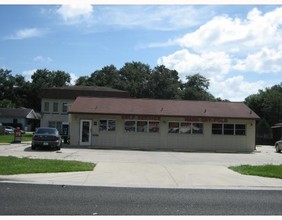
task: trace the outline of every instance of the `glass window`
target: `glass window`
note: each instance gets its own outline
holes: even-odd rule
[[[222,133],[222,124],[212,124],[212,134],[221,135]]]
[[[137,121],[137,132],[147,132],[148,122],[146,121]]]
[[[179,133],[179,123],[177,122],[169,122],[168,127],[169,125],[168,133]]]
[[[224,124],[224,135],[234,135],[234,124]]]
[[[114,120],[100,120],[99,123],[99,131],[115,131],[116,127],[116,121]]]
[[[99,127],[99,131],[107,131],[107,120],[100,120]]]
[[[201,123],[193,123],[192,126],[192,133],[195,134],[203,134],[203,124]]]
[[[236,124],[235,127],[235,134],[238,135],[246,135],[246,125],[242,124]]]
[[[159,122],[157,121],[149,121],[149,132],[154,133],[160,132],[159,131]]]
[[[136,127],[135,129],[136,125],[136,121],[125,121],[125,127],[124,127],[126,132],[136,132]]]
[[[67,113],[68,108],[67,107],[67,103],[63,103],[62,106],[62,113]]]
[[[44,102],[44,112],[49,112],[49,102]]]
[[[191,134],[192,126],[191,128],[191,123],[183,122],[179,124],[181,125],[180,126],[179,133],[182,134]]]
[[[56,112],[54,113],[58,112],[58,103],[53,103],[53,112]]]
[[[108,120],[108,131],[115,131],[116,129],[116,121],[114,120]]]

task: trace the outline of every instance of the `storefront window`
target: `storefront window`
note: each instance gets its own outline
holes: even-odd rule
[[[221,134],[228,135],[246,135],[246,125],[242,124],[212,124],[212,134],[216,134],[223,135]]]
[[[128,132],[136,132],[136,121],[125,121],[125,131]]]
[[[116,121],[114,120],[100,120],[99,127],[99,131],[115,131],[116,127]]]
[[[108,131],[115,131],[116,127],[116,121],[114,120],[108,120]]]
[[[169,126],[168,133],[172,133],[187,134],[203,134],[203,125],[202,123],[198,123],[182,122],[169,122]]]
[[[222,124],[212,124],[212,134],[219,135],[223,134],[222,133]]]
[[[191,128],[191,123],[183,122],[179,124],[181,125],[180,126],[179,133],[182,134],[191,134],[192,129]]]
[[[224,124],[224,135],[234,135],[234,124]]]
[[[193,123],[192,126],[192,133],[195,134],[203,134],[203,124],[201,123]]]
[[[169,122],[169,126],[168,133],[179,133],[179,123],[177,122]]]
[[[107,120],[100,120],[99,129],[99,131],[107,131]]]
[[[149,121],[149,132],[151,133],[155,133],[159,132],[159,122],[157,121]]]
[[[238,135],[246,135],[246,126],[243,124],[236,124],[235,127],[235,134]]]
[[[148,122],[146,121],[137,121],[137,132],[147,132]]]

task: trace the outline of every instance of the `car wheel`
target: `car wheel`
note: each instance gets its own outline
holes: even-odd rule
[[[278,146],[277,144],[275,147],[277,153],[280,153],[281,151]]]
[[[36,148],[33,144],[31,147],[32,150],[35,150]]]

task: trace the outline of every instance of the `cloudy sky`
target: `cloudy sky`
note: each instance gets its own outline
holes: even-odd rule
[[[176,69],[182,81],[185,81],[187,75],[200,73],[210,80],[210,91],[214,96],[235,101],[243,101],[248,95],[256,93],[260,90],[282,82],[282,5],[20,5],[0,5],[0,68],[9,69],[15,74],[21,74],[28,78],[37,69],[62,70],[71,74],[73,81],[78,77],[88,75],[104,66],[113,64],[120,69],[126,62],[139,61],[154,67],[162,64],[171,69]]]

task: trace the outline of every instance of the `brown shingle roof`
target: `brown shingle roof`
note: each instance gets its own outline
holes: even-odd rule
[[[114,98],[102,98],[78,97],[70,108],[69,113],[96,114],[126,115],[143,115],[166,116],[181,116],[185,117],[189,116],[202,117],[218,117],[231,118],[254,119],[259,119],[259,116],[256,114],[242,102],[216,102],[198,101],[176,100],[167,100],[145,99]]]
[[[108,87],[94,86],[66,86],[64,87],[58,87],[42,89],[40,93],[41,98],[62,99],[75,99],[79,96],[94,97],[115,97],[128,98],[130,94],[126,91],[125,91],[114,89]]]
[[[34,109],[25,108],[21,107],[23,108],[0,108],[0,118],[27,118],[30,113],[34,113],[33,114],[34,119],[40,119],[39,115],[32,110]]]

